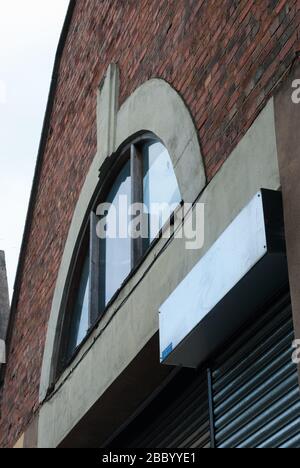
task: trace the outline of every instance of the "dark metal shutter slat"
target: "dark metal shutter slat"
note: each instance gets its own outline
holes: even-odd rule
[[[297,433],[294,438],[293,438],[289,440],[278,448],[282,449],[289,449],[297,447],[300,447],[300,434],[298,430],[299,429],[296,429]]]
[[[168,432],[168,428],[165,429],[164,436],[166,438],[162,439],[158,445],[162,446],[157,448],[167,448],[171,445],[177,447],[181,446],[182,444],[185,445],[188,443],[188,439],[192,439],[193,444],[198,433],[203,428],[206,433],[207,427],[207,416],[203,424],[203,413],[199,415],[199,411],[195,410],[186,420],[183,414],[180,418],[185,421],[182,424],[180,432],[178,432],[178,423],[175,418],[174,423],[173,423],[175,427],[172,432]],[[159,438],[162,438],[163,434],[160,434]],[[202,427],[204,423],[204,428]]]
[[[292,362],[292,342],[294,338],[291,307],[287,296],[271,309],[233,343],[214,367],[213,372],[213,389],[216,443],[218,448],[276,448],[282,446],[300,448],[300,393],[298,383],[297,368]]]
[[[138,448],[204,448],[210,445],[210,437],[209,416],[207,390],[207,384],[206,380],[197,378],[197,381],[187,389],[181,397],[171,403],[153,423],[139,436],[137,440],[131,442],[131,447]]]
[[[278,414],[275,413],[276,417],[266,424],[263,425],[259,431],[250,438],[243,443],[239,448],[249,448],[256,447],[258,448],[263,446],[269,438],[273,437],[273,441],[282,432],[280,431],[285,431],[294,419],[296,414],[299,412],[299,405],[298,403],[288,408],[284,406],[282,408],[282,412]],[[299,432],[299,421],[297,421],[298,429]],[[278,448],[275,445],[271,448]]]
[[[282,353],[288,351],[288,348],[293,339],[293,331],[285,327],[284,336],[278,336],[277,334],[273,334],[272,339],[268,340],[263,347],[257,347],[254,351],[250,352],[244,356],[241,355],[241,360],[229,377],[223,378],[218,381],[218,385],[216,385],[216,392],[218,392],[218,398],[215,402],[218,404],[227,397],[226,393],[230,392],[230,388],[235,388],[245,382],[249,379],[249,367],[254,375],[263,370],[274,361],[274,358],[282,358]]]
[[[294,374],[291,377],[275,387],[272,391],[268,391],[268,385],[259,387],[256,391],[245,400],[241,402],[239,408],[235,407],[226,415],[220,420],[216,426],[216,429],[220,431],[218,436],[223,437],[233,429],[237,430],[237,426],[242,427],[246,425],[250,418],[251,418],[262,413],[264,409],[270,400],[277,401],[282,395],[286,395],[297,400],[298,396],[298,387],[294,393],[290,392],[291,387],[292,389],[295,382]],[[261,391],[262,398],[259,398]],[[221,432],[223,428],[225,428],[224,432]]]
[[[258,356],[265,356],[266,352],[271,351],[275,344],[275,349],[280,346],[281,341],[287,339],[289,334],[294,332],[290,323],[286,322],[286,318],[290,316],[290,309],[287,309],[277,318],[281,320],[279,324],[277,320],[273,326],[271,331],[265,328],[260,329],[256,327],[251,330],[251,336],[245,336],[246,345],[239,342],[239,347],[233,347],[230,359],[230,368],[228,362],[214,372],[215,389],[218,394],[218,398],[221,398],[222,393],[219,389],[224,388],[236,378],[239,377],[251,362],[255,362]],[[253,334],[256,338],[256,343],[253,349]],[[237,351],[240,357],[237,361]]]
[[[238,423],[237,426],[238,432],[233,433],[233,428],[231,428],[231,434],[235,434],[230,439],[226,440],[222,447],[223,448],[234,446],[240,448],[257,447],[274,431],[278,431],[281,425],[285,424],[285,419],[289,420],[296,412],[298,403],[291,406],[295,399],[289,395],[272,406],[271,406],[264,412],[257,415],[254,413],[249,423],[244,420],[245,425]]]
[[[216,406],[216,417],[218,421],[217,427],[222,427],[228,420],[232,419],[232,415],[237,411],[247,410],[247,405],[253,404],[258,400],[264,397],[265,393],[269,393],[276,387],[277,387],[290,378],[294,378],[294,367],[289,363],[288,363],[281,367],[273,366],[269,367],[263,372],[254,377],[250,376],[249,382],[242,386],[236,386],[236,392],[230,394],[227,401],[223,402],[221,407]]]
[[[151,433],[149,438],[145,441],[146,445],[150,444],[156,448],[172,448],[182,444],[186,444],[185,440],[189,437],[190,433],[194,433],[203,423],[203,415],[205,410],[196,395],[192,394],[188,399],[179,405],[172,408],[172,412],[169,413],[167,417],[161,419],[157,422],[157,426],[152,427],[156,434],[153,439],[153,432]],[[206,416],[204,420],[208,420]],[[160,431],[156,430],[160,427]]]
[[[144,445],[150,444],[154,445],[163,443],[165,437],[165,433],[169,434],[173,431],[177,429],[175,419],[171,416],[178,412],[182,415],[184,421],[186,417],[186,408],[191,408],[189,407],[195,405],[195,394],[194,396],[195,389],[191,389],[187,397],[185,394],[184,397],[177,400],[176,404],[172,403],[161,416],[158,421],[156,421],[146,430],[142,436]],[[161,428],[160,432],[155,433],[155,427],[158,423]],[[195,411],[195,406],[193,408]]]
[[[178,448],[200,448],[207,444],[207,440],[209,439],[209,433],[208,429],[207,420],[205,423],[198,427],[194,428],[195,432],[191,435],[186,437],[186,438],[181,444],[177,445],[175,440],[173,446],[173,447]]]
[[[294,367],[290,363],[286,364],[286,360],[292,356],[291,355],[290,351],[284,352],[286,353],[269,366],[267,366],[262,371],[256,374],[249,367],[249,380],[236,385],[234,394],[233,392],[228,393],[228,398],[219,407],[216,403],[215,412],[221,426],[223,423],[224,419],[230,417],[231,410],[236,411],[238,405],[252,401],[263,396],[265,391],[268,391],[274,387],[279,385],[284,381],[294,374]]]
[[[298,417],[287,426],[282,429],[282,430],[278,432],[271,438],[259,447],[260,448],[270,448],[274,447],[279,448],[288,441],[290,441],[292,437],[294,441],[296,436],[300,437],[299,436],[299,417]],[[300,407],[298,404],[294,411],[299,411]]]
[[[270,336],[268,328],[268,325],[272,325],[273,332],[277,333],[280,328],[287,325],[287,320],[291,315],[291,308],[288,300],[284,299],[280,305],[265,314],[259,321],[255,321],[253,325],[249,327],[249,329],[237,339],[234,342],[222,355],[222,357],[218,364],[218,367],[214,369],[214,377],[216,381],[216,389],[219,384],[222,385],[222,379],[226,377],[232,369],[233,369],[241,362],[236,360],[236,353],[239,352],[242,356],[247,357],[252,350],[253,353],[253,347],[251,340],[255,334],[258,347],[264,343]]]

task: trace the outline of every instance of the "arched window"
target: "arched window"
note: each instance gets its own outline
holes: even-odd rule
[[[60,355],[60,369],[68,364],[94,324],[103,314],[133,270],[137,267],[153,243],[160,235],[162,229],[182,200],[171,158],[165,146],[151,135],[146,135],[125,146],[120,152],[117,160],[119,169],[112,182],[106,184],[105,192],[102,191],[91,213],[90,220],[90,228],[87,227],[76,261],[67,295]]]
[[[74,299],[72,306],[72,316],[70,335],[68,343],[67,356],[71,358],[74,351],[81,343],[87,334],[89,327],[89,253],[87,252],[81,266],[80,275],[78,278],[78,287],[75,292]]]

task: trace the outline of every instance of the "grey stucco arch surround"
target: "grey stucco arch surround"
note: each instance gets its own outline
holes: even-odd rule
[[[55,289],[48,327],[42,369],[40,387],[40,403],[45,400],[48,390],[53,382],[53,375],[52,363],[57,342],[59,318],[64,291],[71,264],[73,254],[89,203],[97,187],[98,182],[99,170],[106,159],[118,149],[123,142],[140,131],[147,131],[152,132],[163,141],[171,156],[181,192],[184,201],[193,203],[205,187],[206,183],[205,172],[198,139],[198,135],[191,116],[184,102],[178,93],[165,81],[158,79],[150,80],[137,89],[118,110],[119,86],[119,74],[117,65],[110,65],[98,95],[97,117],[98,149],[87,176],[76,207],[70,228],[63,255]]]

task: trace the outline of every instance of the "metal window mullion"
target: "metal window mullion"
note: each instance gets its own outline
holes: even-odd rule
[[[136,145],[131,145],[130,155],[131,163],[131,177],[132,183],[131,200],[131,204],[135,204],[138,203],[142,204],[144,195],[143,190],[143,158],[142,154],[139,150]],[[131,267],[134,268],[137,264],[141,258],[143,254],[143,240],[142,235],[136,239],[132,239],[131,263]]]
[[[214,449],[216,448],[215,426],[214,407],[213,385],[212,374],[210,367],[207,371],[208,396],[209,412],[210,428],[211,444],[211,448]]]
[[[97,236],[96,228],[98,220],[97,216],[93,211],[90,216],[90,256],[89,275],[90,279],[89,288],[89,326],[92,327],[98,319],[99,314],[100,296],[99,287],[100,283],[99,279],[100,271],[100,241]]]

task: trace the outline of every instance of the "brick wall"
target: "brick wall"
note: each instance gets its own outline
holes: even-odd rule
[[[77,0],[61,64],[54,109],[42,167],[38,192],[22,275],[16,318],[2,399],[0,430],[0,447],[12,446],[28,426],[38,408],[38,390],[46,329],[59,265],[75,205],[87,171],[96,151],[96,95],[97,87],[110,63],[118,62],[121,74],[121,99],[122,103],[143,82],[154,77],[164,78],[182,95],[190,109],[198,129],[208,177],[211,179],[250,126],[273,92],[276,85],[291,64],[299,47],[299,22],[300,0]]]

